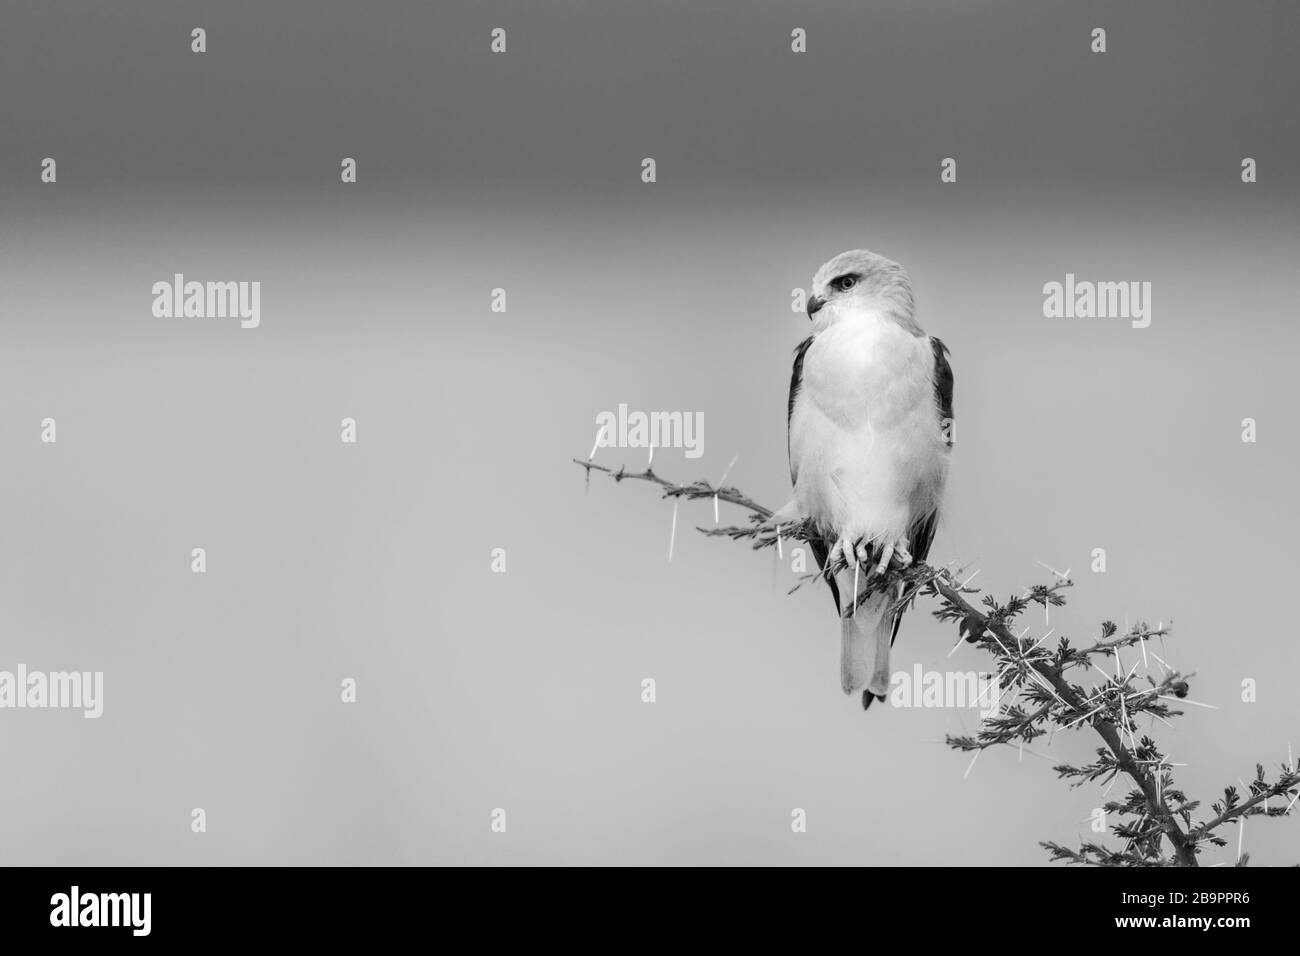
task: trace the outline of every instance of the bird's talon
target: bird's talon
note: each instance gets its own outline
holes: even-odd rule
[[[851,569],[866,561],[860,546],[856,549],[850,537],[844,536],[837,540],[829,556],[829,561],[832,566],[838,560],[842,560],[845,569]]]
[[[910,567],[913,563],[914,559],[909,549],[906,541],[900,541],[894,548],[893,561],[894,567],[900,570]]]
[[[884,573],[889,566],[895,551],[895,545],[892,543],[886,543],[881,548],[880,557],[872,573],[874,575],[878,575]]]

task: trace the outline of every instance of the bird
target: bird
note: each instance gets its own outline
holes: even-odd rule
[[[863,709],[886,696],[890,683],[889,655],[902,619],[900,582],[860,600],[882,573],[926,560],[935,536],[953,442],[953,375],[945,344],[918,325],[910,279],[901,264],[861,248],[838,254],[817,269],[806,305],[811,332],[795,349],[787,412],[788,454],[794,499],[774,516],[775,522],[806,519],[811,550],[828,585],[841,621],[841,687],[846,695],[861,691]]]

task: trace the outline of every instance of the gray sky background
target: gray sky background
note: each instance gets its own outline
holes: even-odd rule
[[[674,563],[666,563],[671,508],[649,488],[594,480],[584,497],[581,469],[603,409],[675,409],[705,414],[705,456],[655,455],[665,476],[729,480],[773,507],[788,497],[784,413],[792,348],[807,332],[789,297],[833,253],[864,246],[903,262],[913,275],[921,323],[952,347],[958,426],[947,512],[932,557],[975,565],[1000,597],[1070,567],[1078,584],[1053,626],[1081,642],[1107,617],[1174,621],[1167,660],[1194,673],[1191,698],[1218,705],[1157,729],[1188,792],[1207,801],[1300,744],[1292,676],[1300,663],[1286,613],[1295,538],[1294,258],[1297,245],[1296,10],[1277,3],[728,3],[709,4],[311,3],[11,3],[0,16],[0,439],[6,534],[0,550],[0,668],[104,670],[105,714],[0,711],[0,861],[8,863],[632,863],[1043,864],[1037,840],[1076,841],[1101,794],[1060,785],[1045,759],[987,752],[965,782],[966,759],[938,741],[977,725],[971,710],[860,710],[838,691],[838,631],[828,601],[764,555],[694,534],[712,509],[682,506]],[[262,282],[262,324],[153,318],[150,286],[174,274]],[[1065,277],[1152,282],[1153,324],[1042,317],[1042,285]],[[986,663],[920,609],[904,621],[896,667],[979,669]],[[1300,829],[1278,820],[1252,824],[1245,845],[1261,865],[1300,861]],[[1094,741],[1060,734],[1052,761],[1085,760]],[[605,450],[597,461],[642,465],[644,452]],[[1091,27],[1107,27],[1110,53],[1088,53]],[[338,183],[341,157],[358,158],[359,183]],[[487,53],[493,26],[508,29],[509,53]],[[192,26],[207,26],[209,53],[189,53]],[[793,26],[809,30],[809,53],[788,53]],[[359,680],[358,704],[338,702],[341,678]],[[342,417],[358,419],[358,445],[339,443]],[[58,158],[58,184],[39,183],[42,157]],[[938,183],[943,157],[958,158],[958,183]],[[1240,183],[1241,157],[1259,161],[1259,183]],[[492,808],[508,809],[508,834],[488,832]],[[639,182],[641,157],[658,159],[658,183]],[[1107,548],[1108,573],[1088,572],[1092,548]],[[491,548],[507,548],[508,573],[490,573]],[[189,573],[195,546],[208,549],[208,574]],[[657,679],[658,703],[639,702],[641,678]],[[791,808],[808,810],[808,833],[790,833]],[[58,419],[58,444],[39,442],[44,417]],[[1258,419],[1258,443],[1240,442],[1242,418]],[[190,833],[191,808],[207,810],[208,833]],[[507,314],[488,311],[496,286],[509,291]],[[1240,702],[1244,678],[1258,681],[1258,702]]]

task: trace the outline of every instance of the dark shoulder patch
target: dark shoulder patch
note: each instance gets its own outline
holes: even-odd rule
[[[787,454],[789,459],[789,430],[795,402],[802,383],[802,373],[805,354],[813,341],[813,336],[810,336],[796,347],[789,393],[787,416]],[[797,481],[797,471],[793,461],[790,461],[790,467],[792,483]]]
[[[950,365],[946,357],[949,351],[944,343],[933,335],[930,339],[934,354],[935,364],[935,396],[941,424],[953,421],[953,408],[954,376]],[[948,427],[945,431],[947,446],[952,447],[952,429]]]
[[[805,354],[813,341],[812,335],[798,345],[795,350],[794,360],[789,394],[787,423],[788,427],[792,417],[793,409],[802,381],[802,371]]]

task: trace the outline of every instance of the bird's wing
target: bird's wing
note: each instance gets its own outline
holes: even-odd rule
[[[953,406],[954,376],[947,357],[949,351],[944,343],[931,335],[930,340],[934,352],[935,366],[934,374],[936,407],[940,426],[953,420]],[[927,559],[937,526],[938,514],[937,509],[923,516],[914,524],[910,539],[911,549],[914,560],[920,562]],[[946,443],[951,449],[952,441],[952,431],[950,427],[946,432]]]
[[[810,336],[796,347],[795,352],[789,394],[787,424],[787,450],[789,459],[789,430],[797,397],[802,385],[803,365],[806,352],[812,344],[814,337]],[[797,480],[797,469],[794,460],[790,457],[791,479],[794,484]]]
[[[797,397],[801,387],[805,354],[813,341],[812,335],[796,346],[789,394],[787,424],[787,449],[789,458],[789,430]],[[824,569],[833,541],[814,534],[808,540],[819,570]],[[825,577],[831,591],[837,615],[840,613],[840,598],[838,585],[832,576]],[[796,485],[798,472],[794,460],[790,458],[791,482]]]
[[[941,425],[945,420],[951,421],[953,417],[954,374],[947,359],[949,351],[946,345],[937,337],[931,336],[930,341],[935,355],[935,396]],[[951,431],[947,439],[948,448],[952,445]]]

